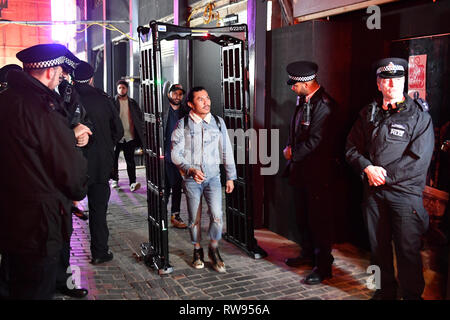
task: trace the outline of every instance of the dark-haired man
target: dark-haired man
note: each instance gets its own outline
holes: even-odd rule
[[[126,162],[127,170],[129,181],[129,187],[131,192],[138,190],[141,186],[139,182],[136,182],[136,168],[134,156],[135,150],[137,147],[142,146],[143,136],[143,116],[138,104],[136,101],[128,96],[128,82],[124,80],[119,80],[116,85],[117,89],[117,94],[115,98],[115,105],[121,119],[124,131],[124,135],[116,145],[114,157],[114,162],[111,187],[117,188],[119,179],[118,166],[118,162],[120,151],[123,151]]]
[[[187,104],[191,109],[190,113],[179,121],[172,135],[172,148],[171,155],[173,163],[179,168],[183,177],[183,186],[187,201],[189,218],[189,227],[194,250],[192,266],[196,269],[204,268],[204,254],[201,245],[201,229],[200,225],[201,219],[201,197],[204,196],[209,209],[210,219],[209,233],[210,241],[208,254],[214,269],[219,272],[226,272],[225,264],[218,250],[219,241],[222,237],[223,218],[222,203],[222,191],[219,164],[224,163],[227,179],[225,192],[230,193],[234,190],[234,181],[237,178],[232,146],[223,119],[210,113],[211,107],[211,101],[207,91],[202,87],[195,87],[190,90],[187,99]]]
[[[171,224],[176,228],[183,229],[188,228],[180,216],[180,211],[182,183],[182,178],[177,167],[173,163],[171,159],[171,137],[174,130],[179,119],[183,118],[188,112],[184,109],[182,104],[185,91],[179,83],[171,85],[167,94],[167,102],[163,103],[163,117],[164,141],[165,177],[165,200],[167,205],[170,195],[172,196],[171,209]]]
[[[286,264],[293,267],[311,263],[313,270],[304,280],[306,284],[315,285],[332,276],[332,264],[334,259],[331,253],[333,238],[333,217],[330,205],[331,199],[333,177],[334,159],[332,113],[337,109],[334,101],[317,81],[318,66],[312,61],[296,61],[288,65],[286,69],[289,77],[287,83],[298,97],[295,111],[291,120],[288,143],[283,152],[287,162],[285,174],[289,179],[289,184],[294,188],[294,198],[299,231],[301,238],[300,244],[303,250],[298,257],[286,259]]]

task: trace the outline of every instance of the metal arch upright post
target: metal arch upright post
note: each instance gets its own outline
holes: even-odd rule
[[[169,262],[168,228],[166,207],[164,197],[164,169],[163,130],[161,123],[162,112],[161,93],[162,89],[160,81],[161,77],[161,58],[158,44],[157,34],[154,27],[150,26],[150,28],[139,26],[138,30],[140,42],[139,50],[140,52],[141,104],[144,115],[145,148],[144,155],[146,169],[147,187],[148,220],[149,232],[149,242],[141,244],[141,254],[145,263],[151,267],[157,270],[160,275],[171,273],[173,269]]]

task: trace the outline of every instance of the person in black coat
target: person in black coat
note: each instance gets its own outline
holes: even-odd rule
[[[185,92],[181,84],[175,84],[171,85],[168,81],[165,86],[168,89],[164,93],[168,98],[163,100],[163,119],[164,141],[165,179],[165,203],[168,204],[169,198],[172,195],[171,212],[171,223],[173,227],[186,230],[187,226],[180,216],[180,209],[182,190],[182,177],[177,167],[173,163],[171,159],[171,139],[172,133],[176,127],[178,120],[182,118],[190,112],[182,103]]]
[[[116,85],[118,93],[115,98],[115,106],[120,116],[124,130],[124,135],[117,144],[115,150],[114,164],[112,176],[112,187],[118,187],[119,174],[118,173],[118,162],[120,151],[123,151],[126,162],[128,175],[129,179],[130,191],[134,192],[140,188],[140,183],[136,181],[136,170],[134,154],[136,148],[143,145],[143,128],[144,124],[143,119],[143,114],[136,101],[128,96],[128,83],[124,80],[119,80]]]
[[[399,282],[403,300],[420,300],[425,284],[423,276],[421,254],[421,236],[428,230],[429,218],[423,204],[423,192],[434,147],[434,131],[431,117],[422,101],[411,99],[404,91],[405,78],[408,67],[408,61],[398,58],[387,58],[375,62],[378,90],[382,93],[381,97],[362,109],[347,138],[346,151],[346,159],[362,178],[364,187],[363,212],[368,231],[372,255],[372,263],[380,268],[381,285],[372,298],[376,300],[395,300],[397,296],[397,284],[394,267],[392,242],[394,242]]]
[[[9,289],[9,299],[51,299],[55,291],[56,277],[60,253],[64,243],[70,241],[72,230],[70,208],[73,200],[83,200],[87,190],[87,163],[80,150],[76,147],[78,135],[86,133],[82,131],[75,134],[67,125],[61,98],[53,91],[62,79],[62,65],[68,50],[64,46],[55,44],[41,44],[23,50],[16,55],[22,61],[25,72],[11,71],[8,75],[8,89],[1,93],[0,102],[0,132],[2,136],[2,166],[0,166],[0,180],[9,182],[0,186],[0,253],[8,256],[8,265],[10,274]]]
[[[92,257],[91,264],[98,264],[109,261],[113,259],[113,254],[109,251],[108,244],[109,231],[107,224],[106,217],[110,193],[110,189],[108,183],[113,166],[114,156],[114,146],[123,135],[123,128],[118,113],[115,108],[111,98],[104,92],[92,86],[93,74],[94,70],[88,63],[81,61],[74,73],[75,89],[93,125],[93,134],[90,139],[90,143],[83,148],[83,152],[88,161],[88,173],[89,177],[88,188],[89,225],[91,236],[91,255]]]
[[[286,264],[292,267],[296,267],[305,264],[312,264],[314,268],[304,281],[307,284],[318,284],[323,280],[332,276],[332,264],[334,259],[331,253],[333,237],[333,221],[331,204],[333,172],[335,157],[333,153],[333,138],[332,113],[335,109],[335,103],[318,83],[316,77],[318,68],[315,63],[306,61],[298,61],[288,65],[287,70],[289,77],[287,84],[292,86],[292,90],[298,95],[297,105],[291,121],[288,143],[283,152],[285,157],[288,161],[283,175],[289,178],[289,183],[294,189],[294,197],[297,221],[301,238],[302,253],[299,257],[286,259]]]

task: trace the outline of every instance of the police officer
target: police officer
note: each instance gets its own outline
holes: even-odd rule
[[[8,89],[1,93],[0,102],[0,133],[2,137],[2,151],[2,165],[0,169],[0,180],[9,182],[0,186],[0,254],[8,254],[10,277],[9,286],[11,299],[50,299],[54,294],[59,257],[63,243],[69,241],[72,232],[70,208],[72,200],[81,200],[86,195],[87,175],[87,164],[80,150],[76,148],[76,136],[86,132],[82,131],[75,133],[68,128],[66,118],[58,111],[63,109],[60,97],[53,91],[62,79],[62,67],[68,50],[64,46],[56,44],[41,44],[23,50],[16,55],[23,64],[24,72],[11,71],[8,75]]]
[[[14,70],[21,71],[22,69],[21,67],[15,64],[10,64],[3,66],[0,70],[0,92],[1,92],[7,88],[7,75],[9,71]]]
[[[332,218],[330,206],[331,198],[331,184],[333,173],[333,126],[331,121],[332,113],[336,108],[335,103],[332,99],[319,84],[316,79],[318,68],[317,64],[309,61],[297,61],[288,65],[286,69],[289,75],[287,83],[298,97],[295,111],[291,121],[288,142],[283,152],[287,162],[284,176],[289,178],[289,183],[294,189],[294,197],[297,221],[301,238],[300,245],[303,251],[298,257],[290,258],[285,261],[288,266],[295,267],[305,264],[310,264],[314,267],[311,273],[305,278],[304,282],[311,285],[318,284],[323,280],[332,276],[332,263],[334,259],[331,253],[331,248],[333,239]]]
[[[394,244],[397,260],[398,278],[403,299],[420,299],[424,288],[420,250],[421,246],[421,237],[428,228],[429,221],[428,215],[423,206],[422,194],[425,184],[427,172],[431,160],[434,143],[434,137],[432,121],[424,101],[414,100],[404,93],[405,78],[408,65],[406,60],[398,58],[387,58],[375,62],[378,89],[383,96],[362,109],[347,138],[346,153],[347,160],[363,179],[364,191],[363,211],[368,230],[372,254],[372,262],[380,267],[381,275],[381,289],[376,291],[373,298],[391,300],[397,297],[397,284],[395,278],[391,240]]]
[[[81,62],[72,52],[68,51],[65,56],[64,62],[62,66],[64,78],[57,88],[58,91],[62,97],[64,109],[60,111],[67,119],[69,127],[75,132],[86,129],[86,132],[77,138],[77,147],[81,148],[86,146],[89,142],[93,127],[87,116],[86,112],[79,100],[78,94],[69,81],[77,65]],[[57,291],[65,295],[76,298],[83,298],[88,294],[88,290],[84,288],[78,287],[68,281],[71,275],[70,268],[70,240],[64,243],[61,251],[56,280],[56,287]],[[87,216],[76,205],[75,200],[71,207],[71,212],[80,219],[86,220]]]
[[[89,227],[91,236],[91,246],[90,246],[92,258],[91,263],[95,265],[109,261],[113,259],[113,253],[109,251],[108,244],[108,240],[109,232],[106,219],[110,190],[108,182],[113,168],[114,151],[114,147],[119,140],[123,135],[123,128],[121,120],[112,100],[106,93],[92,86],[94,69],[87,63],[82,60],[74,71],[74,88],[79,95],[81,104],[84,106],[94,127],[93,134],[90,138],[90,142],[87,146],[83,148],[83,153],[88,161],[88,173],[89,177],[88,186]]]

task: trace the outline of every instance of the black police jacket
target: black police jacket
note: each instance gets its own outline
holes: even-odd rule
[[[74,128],[80,123],[88,127],[92,132],[93,128],[92,123],[81,101],[79,94],[73,85],[64,79],[58,87],[58,90],[64,102],[65,108],[68,114],[68,119],[70,128]]]
[[[84,154],[88,160],[88,166],[89,184],[96,183],[104,183],[108,181],[113,167],[114,151],[114,147],[119,140],[123,137],[124,132],[121,120],[111,97],[101,90],[93,87],[87,84],[76,83],[75,88],[80,97],[81,102],[87,113],[92,124],[92,130],[93,134],[89,137],[90,142],[86,147],[82,148]]]
[[[70,207],[73,200],[80,200],[85,197],[87,190],[87,162],[76,144],[76,140],[73,131],[68,127],[59,95],[49,89],[40,82],[24,72],[9,72],[8,79],[9,88],[0,94],[0,134],[2,138],[1,148],[0,185],[0,252],[19,254],[31,254],[44,256],[55,255],[60,252],[63,242],[70,241],[72,230]]]
[[[347,138],[346,151],[346,159],[350,164],[361,176],[368,186],[368,182],[363,171],[367,166],[371,165],[383,167],[387,172],[385,185],[371,188],[389,189],[421,196],[425,185],[428,168],[430,164],[434,146],[434,132],[431,117],[428,112],[423,111],[416,102],[406,94],[404,104],[399,106],[398,112],[384,113],[381,107],[381,103],[377,102],[373,117],[371,104],[362,109]]]
[[[129,108],[132,119],[134,128],[133,127],[134,131],[133,133],[136,140],[137,146],[143,146],[144,138],[144,125],[143,114],[137,102],[133,99],[129,97],[128,96]],[[119,113],[120,115],[120,104],[118,95],[116,95],[115,99],[115,103],[116,109]]]
[[[299,185],[322,186],[330,181],[336,166],[336,151],[333,136],[336,126],[332,121],[332,116],[336,111],[336,104],[332,98],[326,93],[323,87],[320,87],[318,91],[310,98],[311,108],[310,125],[295,124],[296,114],[303,105],[297,105],[296,110],[291,120],[287,145],[291,146],[292,154],[292,159],[287,161],[286,167],[283,176],[288,177],[290,185]]]

